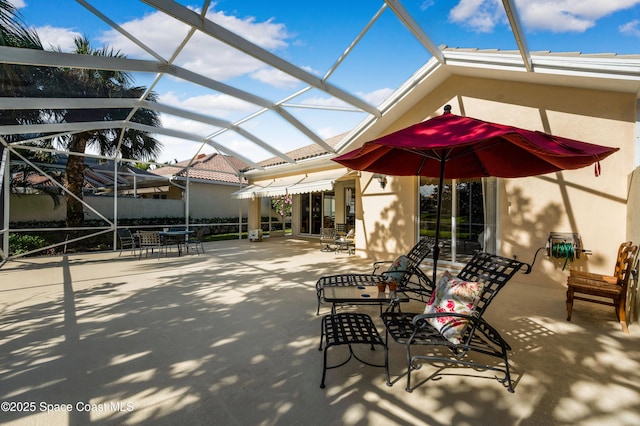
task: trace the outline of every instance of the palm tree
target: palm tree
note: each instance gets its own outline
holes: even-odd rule
[[[32,30],[27,28],[17,10],[7,0],[0,0],[0,46],[27,48],[44,50],[37,34]],[[42,67],[34,67],[5,64],[0,64],[0,96],[9,97],[19,97],[32,96],[39,86],[37,82],[42,80],[42,74],[48,72]],[[34,111],[0,110],[0,124],[12,124],[37,123],[40,119],[40,112]],[[5,139],[12,139],[9,135]],[[2,149],[0,144],[0,154]]]
[[[34,31],[29,29],[24,23],[16,8],[6,0],[0,0],[0,46],[27,48],[42,50],[43,48],[38,36]],[[37,86],[36,82],[41,81],[40,76],[48,71],[42,67],[32,67],[4,64],[0,64],[0,96],[7,97],[19,97],[30,96]],[[0,110],[0,125],[10,125],[40,122],[41,116],[38,111],[28,110],[21,111],[11,110]],[[6,198],[4,192],[5,186],[0,175],[0,223],[4,224],[5,218],[5,208],[4,203]],[[0,236],[0,246],[6,254],[9,248],[4,247],[6,234]],[[19,138],[11,135],[3,135],[4,140],[10,143]],[[0,143],[0,159],[4,158],[5,145]]]
[[[143,87],[133,86],[129,74],[117,71],[85,70],[38,66],[23,66],[0,64],[0,96],[11,97],[129,97],[139,99],[147,90]],[[144,160],[156,158],[162,148],[161,144],[147,133],[129,129],[124,131],[121,146],[117,147],[121,132],[113,130],[90,131],[59,138],[54,141],[46,138],[39,144],[50,149],[54,142],[71,153],[83,154],[88,146],[92,146],[102,155],[115,157],[119,154],[125,158]],[[56,121],[61,122],[104,121],[124,119],[132,110],[95,108],[88,110],[77,109],[48,111],[42,110],[0,110],[0,125],[13,124],[30,124]],[[36,32],[28,28],[23,22],[16,9],[6,0],[0,0],[0,45],[44,50]],[[84,157],[80,155],[69,155],[66,170],[65,186],[81,200],[84,180]],[[67,226],[82,225],[84,218],[82,203],[72,196],[67,196]],[[90,55],[124,57],[111,49],[93,49],[87,38],[76,38],[76,53]],[[138,109],[131,120],[151,126],[158,126],[160,121],[156,112],[146,109]],[[25,157],[47,160],[50,154],[27,151]],[[20,140],[21,136],[4,136],[9,142]],[[156,95],[150,92],[145,100],[156,101]],[[4,202],[3,189],[5,185],[0,185],[0,203]],[[0,143],[0,159],[5,147]],[[0,208],[0,220],[4,222],[2,215],[4,208]]]
[[[103,155],[116,157],[119,153],[124,158],[147,160],[157,157],[162,148],[161,143],[146,132],[130,129],[124,129],[122,142],[119,146],[121,130],[116,129],[92,130],[57,138],[56,142],[69,152],[65,173],[64,185],[67,190],[76,197],[67,194],[67,227],[81,226],[84,219],[83,206],[81,202],[84,179],[84,156],[75,154],[84,154],[89,146]],[[146,88],[141,86],[133,86],[130,74],[122,71],[78,69],[66,69],[57,83],[56,92],[65,93],[69,97],[110,98],[131,98],[138,99],[144,95]],[[132,110],[122,109],[92,108],[94,109],[72,109],[55,112],[59,122],[87,122],[120,120],[125,119]],[[125,57],[109,48],[93,49],[87,37],[78,37],[74,40],[75,46],[75,53],[95,56],[112,57]],[[156,127],[160,125],[158,113],[148,109],[137,109],[131,120],[143,124]],[[157,96],[151,92],[145,99],[154,102]]]

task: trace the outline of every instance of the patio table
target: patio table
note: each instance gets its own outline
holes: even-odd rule
[[[347,304],[379,304],[382,310],[382,305],[389,304],[393,301],[402,303],[409,302],[410,299],[406,293],[397,290],[394,295],[389,292],[379,292],[377,286],[371,285],[360,285],[356,286],[345,286],[325,287],[323,291],[323,300],[332,304],[332,313],[335,313],[335,309],[336,305]]]
[[[171,231],[159,231],[161,238],[165,239],[168,244],[176,244],[178,251],[178,256],[181,256],[182,252],[182,245],[185,241],[185,236],[190,235],[195,233],[195,231],[179,230],[175,230]]]
[[[340,253],[344,251],[346,249],[348,254],[351,255],[351,254],[355,254],[355,244],[354,240],[350,239],[339,238],[335,240],[335,254]]]

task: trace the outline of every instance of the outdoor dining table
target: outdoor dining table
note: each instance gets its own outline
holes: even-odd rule
[[[181,230],[170,230],[168,231],[160,231],[159,233],[161,238],[166,239],[164,240],[171,244],[176,244],[178,251],[178,256],[181,256],[182,252],[182,246],[185,242],[185,236],[187,236],[195,233],[195,231]]]

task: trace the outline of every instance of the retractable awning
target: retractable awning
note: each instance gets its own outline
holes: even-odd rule
[[[280,178],[267,181],[263,181],[248,186],[231,194],[233,198],[244,199],[278,196],[287,194],[287,189],[303,180],[304,176],[299,175],[284,178]]]
[[[293,185],[287,189],[287,194],[297,194],[332,190],[334,186],[335,181],[346,175],[346,171],[342,168],[337,170],[333,170],[309,174],[305,179],[298,183]]]
[[[231,194],[233,198],[246,199],[262,197],[269,197],[288,194],[297,194],[332,190],[335,182],[347,174],[345,169],[333,170],[308,174],[275,179],[268,181],[264,181],[253,184]]]

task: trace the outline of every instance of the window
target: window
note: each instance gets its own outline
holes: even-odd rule
[[[495,207],[496,203],[495,178],[484,179],[447,181],[443,188],[440,240],[441,250],[439,259],[454,262],[463,262],[476,252],[481,250],[495,252]],[[437,204],[438,180],[421,177],[419,190],[420,205],[419,223],[420,237],[429,236],[435,236]]]
[[[355,194],[355,188],[345,188],[345,222],[348,227],[355,227],[355,205],[356,201]]]

